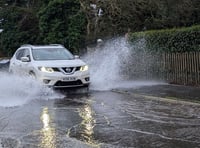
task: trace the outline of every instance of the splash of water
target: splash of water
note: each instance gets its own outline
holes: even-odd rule
[[[136,87],[148,85],[154,85],[159,84],[162,82],[150,81],[136,81],[136,77],[133,78],[133,75],[137,73],[137,77],[143,74],[144,72],[145,74],[144,69],[150,68],[150,64],[152,65],[154,61],[152,59],[154,58],[150,57],[149,58],[149,54],[145,52],[145,47],[144,42],[139,42],[139,44],[130,46],[127,42],[125,38],[117,38],[105,42],[103,46],[99,47],[96,48],[89,52],[84,58],[85,61],[90,65],[91,79],[91,89],[98,90],[108,90],[117,88],[121,87],[125,88],[130,87]],[[147,59],[148,56],[148,61]]]
[[[94,89],[108,89],[113,86],[113,83],[118,80],[118,81],[121,80],[120,72],[120,68],[121,62],[119,59],[127,58],[128,54],[128,48],[126,47],[126,43],[124,39],[118,38],[119,39],[114,39],[104,43],[104,45],[100,47],[98,47],[94,50],[89,53],[88,54],[85,58],[84,60],[90,65],[91,79],[91,88]]]
[[[58,98],[61,96],[60,95],[56,93],[51,89],[46,87],[33,79],[29,77],[14,75],[9,74],[5,72],[0,72],[0,106],[6,107],[19,106],[24,104],[31,100],[36,99],[53,99]]]

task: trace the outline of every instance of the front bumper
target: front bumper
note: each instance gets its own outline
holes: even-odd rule
[[[84,72],[78,71],[72,74],[67,75],[60,72],[48,73],[44,73],[42,72],[38,73],[37,78],[38,79],[46,85],[51,87],[58,88],[75,87],[89,86],[90,82],[90,76],[88,71]]]

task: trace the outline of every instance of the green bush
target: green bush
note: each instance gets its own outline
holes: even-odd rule
[[[172,29],[158,30],[154,30],[142,32],[139,32],[131,33],[129,37],[130,42],[133,43],[137,42],[142,39],[146,40],[145,41],[145,45],[147,49],[152,51],[171,52],[181,52],[196,51],[200,51],[200,25],[198,25],[196,26],[188,27],[176,29],[177,28]]]

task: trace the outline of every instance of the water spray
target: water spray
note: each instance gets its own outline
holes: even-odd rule
[[[145,40],[142,40],[136,43],[137,44],[130,45],[124,37],[120,38],[117,38],[106,41],[105,40],[102,46],[98,46],[88,53],[83,59],[88,63],[90,67],[91,79],[91,85],[90,89],[99,90],[109,90],[121,87],[133,87],[137,86],[152,85],[158,84],[158,82],[152,81],[146,81],[144,77],[155,62],[155,55],[153,56],[147,52],[145,44]]]

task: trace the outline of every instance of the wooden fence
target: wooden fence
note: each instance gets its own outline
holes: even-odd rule
[[[191,85],[200,86],[200,52],[190,52],[186,53],[167,53],[163,54],[162,59],[163,59],[161,65],[162,65],[161,72],[163,76],[164,79],[170,83],[180,84],[187,85]]]

